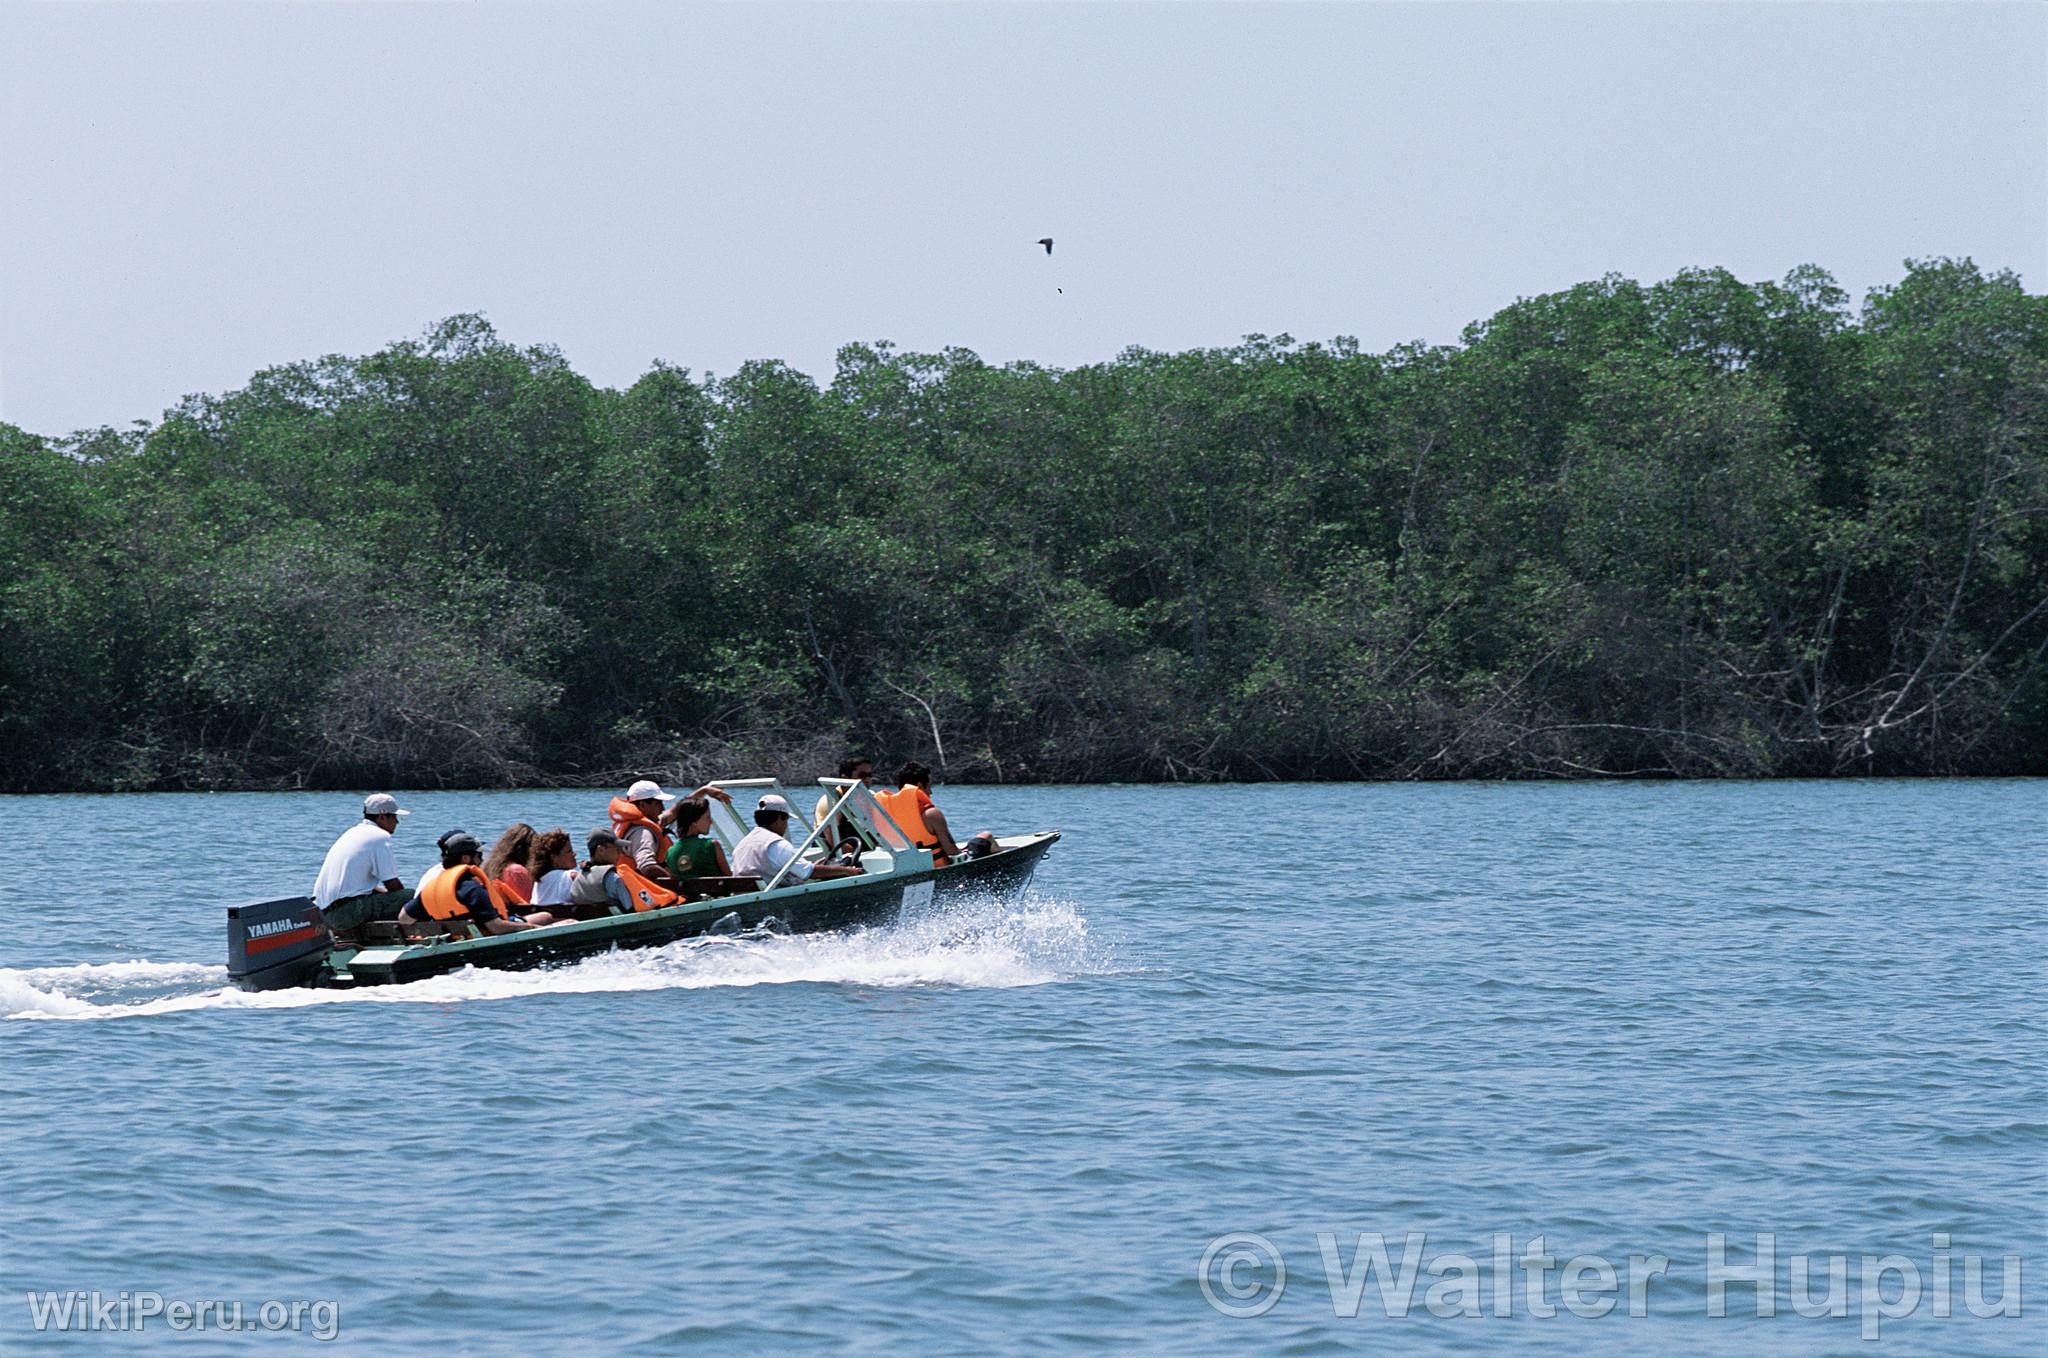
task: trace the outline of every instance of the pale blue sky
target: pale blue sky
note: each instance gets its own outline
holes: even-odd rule
[[[1840,4],[786,5],[63,4],[0,0],[0,418],[45,433],[156,416],[183,393],[238,387],[256,368],[330,352],[366,352],[458,311],[484,311],[509,339],[559,343],[575,366],[603,384],[628,383],[655,358],[725,374],[750,357],[778,357],[827,378],[840,343],[876,339],[1070,367],[1134,344],[1166,349],[1231,343],[1247,332],[1444,342],[1508,302],[1613,271],[1649,280],[1717,263],[1754,280],[1814,261],[1856,292],[1897,277],[1903,257],[1953,253],[2048,280],[2048,7],[2037,3]]]

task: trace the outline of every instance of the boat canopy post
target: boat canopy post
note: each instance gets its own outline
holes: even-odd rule
[[[827,824],[843,812],[852,812],[851,819],[870,834],[876,845],[888,851],[893,855],[912,850],[916,847],[874,798],[871,790],[862,781],[833,777],[820,777],[817,781],[823,787],[845,789],[825,820]]]
[[[828,789],[842,789],[838,798],[798,846],[795,854],[763,887],[763,891],[771,891],[780,885],[794,865],[840,815],[846,814],[873,837],[876,843],[890,853],[892,859],[915,848],[874,800],[872,795],[860,781],[833,777],[820,777],[817,782]]]
[[[741,820],[739,812],[725,803],[711,798],[710,810],[714,838],[719,839],[728,856],[736,852],[739,843],[752,828],[751,824]],[[727,791],[757,789],[772,789],[779,786],[778,780],[771,778],[743,778],[712,781],[708,786]]]

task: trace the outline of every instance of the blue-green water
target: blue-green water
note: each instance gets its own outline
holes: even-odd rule
[[[1066,829],[1029,895],[858,935],[696,942],[528,975],[471,974],[354,995],[223,991],[222,905],[307,888],[327,843],[356,813],[346,794],[0,799],[0,1015],[0,1234],[0,1351],[178,1352],[703,1353],[2027,1353],[2048,1350],[2048,945],[2048,785],[2024,782],[940,789],[957,826]],[[337,1302],[339,1341],[248,1334],[36,1331],[27,1292],[93,1290],[186,1300]],[[449,825],[490,835],[514,817],[581,832],[602,814],[604,793],[410,794],[399,859],[410,881]],[[1776,1317],[1739,1283],[1709,1315],[1709,1234],[1741,1265],[1771,1235]],[[1359,1233],[1382,1233],[1393,1259],[1421,1232],[1407,1314],[1355,1271]],[[1845,1259],[1842,1317],[1796,1315],[1790,1273],[1802,1255],[1823,1310],[1833,1257]],[[1570,1312],[1560,1274],[1519,1263],[1529,1253],[1604,1258],[1618,1275],[1610,1293],[1591,1262]],[[2008,1254],[2023,1270],[2020,1315],[1971,1316],[1969,1300],[1998,1310]],[[1477,1315],[1459,1314],[1457,1255],[1471,1256]],[[1644,1257],[1640,1315],[1628,1315],[1630,1255]]]

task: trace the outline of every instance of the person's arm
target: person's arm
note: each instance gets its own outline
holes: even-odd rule
[[[778,885],[805,881],[812,876],[815,870],[812,865],[798,857],[794,846],[785,838],[778,838],[766,846],[764,870],[759,876],[764,887],[780,873],[782,880]]]
[[[666,807],[658,818],[658,822],[666,827],[674,824],[677,809],[683,800],[702,799],[716,800],[730,806],[733,800],[730,794],[710,784],[700,787]]]
[[[371,859],[372,873],[382,879],[382,890],[387,892],[403,890],[403,884],[398,873],[391,837],[387,833],[373,848]]]
[[[861,875],[864,870],[859,866],[834,866],[807,862],[797,857],[795,847],[785,839],[770,848],[772,870],[780,870],[782,863],[794,859],[784,882],[831,879]]]
[[[608,899],[621,910],[626,913],[634,913],[635,905],[629,892],[619,873],[615,868],[604,876],[605,888]]]
[[[726,853],[721,844],[714,840],[713,847],[719,876],[733,876]]]
[[[467,876],[457,886],[456,899],[469,910],[472,919],[488,934],[502,934],[522,931],[536,927],[526,922],[513,920],[500,913],[487,888],[475,878]]]
[[[927,829],[937,840],[940,848],[948,857],[957,858],[961,856],[960,848],[953,840],[944,813],[934,804],[927,802],[923,812],[923,818]]]

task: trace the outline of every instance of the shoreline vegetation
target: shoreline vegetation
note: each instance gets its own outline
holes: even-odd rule
[[[761,771],[807,780],[855,749],[885,765],[918,757],[951,782],[1020,782],[2048,774],[2048,300],[1965,260],[1930,260],[1853,305],[1817,267],[1755,285],[1706,269],[1647,286],[1616,276],[1517,302],[1448,345],[1387,351],[1252,335],[1233,348],[1125,353],[1071,371],[848,344],[827,386],[775,361],[713,379],[660,363],[623,390],[593,387],[554,348],[511,346],[471,315],[376,353],[272,367],[229,394],[188,397],[158,421],[47,438],[0,423],[0,791],[569,786]]]

